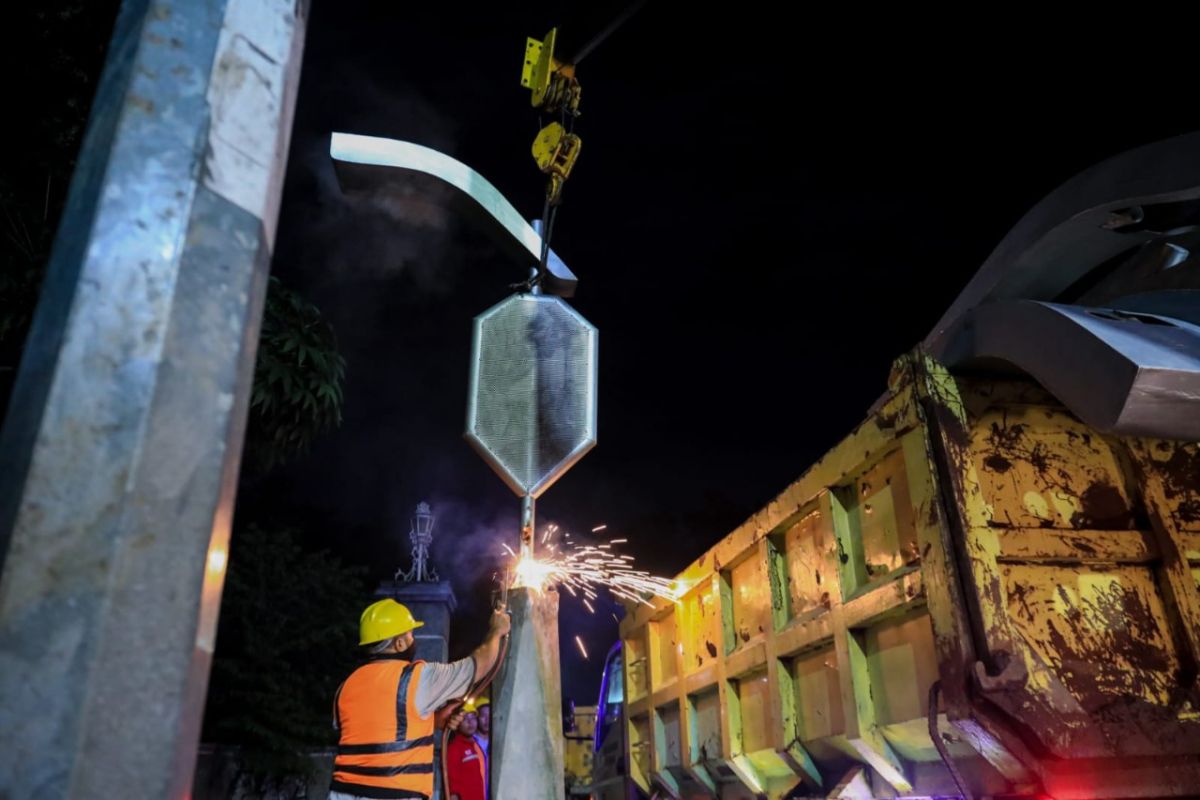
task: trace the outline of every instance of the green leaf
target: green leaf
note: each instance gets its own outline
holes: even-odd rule
[[[258,352],[245,453],[246,463],[259,471],[267,470],[305,453],[318,437],[341,424],[345,360],[338,352],[334,332],[316,308],[272,276],[269,282]]]

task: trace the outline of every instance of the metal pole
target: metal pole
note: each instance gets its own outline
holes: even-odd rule
[[[520,554],[522,558],[532,558],[534,553],[535,513],[535,499],[530,495],[524,495],[521,504],[522,514],[520,548]]]

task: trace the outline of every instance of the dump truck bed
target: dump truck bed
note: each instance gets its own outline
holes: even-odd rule
[[[864,422],[793,484],[679,575],[682,597],[634,609],[622,624],[628,774],[643,789],[680,797],[881,797],[960,795],[1039,795],[1068,799],[1200,795],[1200,590],[1200,449],[1195,442],[1106,437],[1087,427],[1034,383],[954,375],[919,351],[897,360],[885,396]]]

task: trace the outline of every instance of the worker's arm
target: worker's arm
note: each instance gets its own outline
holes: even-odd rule
[[[508,612],[501,610],[495,610],[492,615],[488,633],[482,644],[473,651],[472,657],[475,667],[475,681],[479,680],[494,666],[498,658],[501,638],[509,632],[511,624]]]
[[[464,698],[478,679],[494,664],[497,657],[500,638],[510,627],[507,614],[500,612],[493,616],[487,639],[470,655],[448,664],[426,663],[419,679],[416,696],[419,715],[423,717],[433,713],[455,698]]]

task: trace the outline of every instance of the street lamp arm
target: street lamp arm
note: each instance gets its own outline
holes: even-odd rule
[[[473,169],[446,154],[415,143],[386,138],[335,132],[331,136],[330,153],[343,190],[372,188],[385,183],[391,170],[398,169],[431,176],[454,187],[472,200],[475,207],[482,211],[494,233],[499,233],[503,242],[510,245],[514,254],[532,268],[540,261],[542,242],[541,235],[494,185]],[[542,285],[545,293],[565,297],[573,296],[578,279],[551,249]]]

